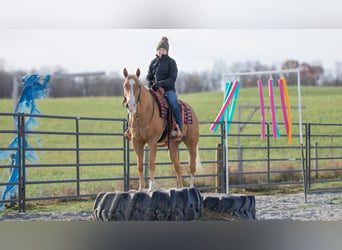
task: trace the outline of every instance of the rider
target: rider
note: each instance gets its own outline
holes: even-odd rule
[[[149,66],[148,71],[146,78],[148,84],[151,89],[156,90],[161,86],[165,91],[164,95],[174,114],[175,119],[176,123],[177,131],[172,131],[171,135],[175,137],[182,137],[182,128],[181,113],[176,93],[175,84],[176,79],[178,71],[177,66],[175,60],[171,58],[168,54],[169,48],[168,38],[164,36],[158,44],[156,49],[157,51],[156,57],[152,60]]]

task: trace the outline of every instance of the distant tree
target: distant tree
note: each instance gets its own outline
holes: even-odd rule
[[[290,60],[286,60],[282,65],[282,69],[297,69],[299,66],[300,65],[298,61],[297,60],[289,59]]]
[[[306,85],[318,85],[318,82],[321,76],[323,75],[324,71],[322,66],[318,65],[311,65],[307,63],[302,63],[301,66],[301,85],[305,86]]]
[[[291,59],[287,60],[283,63],[282,64],[281,68],[282,70],[291,69],[295,69],[299,68],[300,65],[298,61],[296,60]],[[287,85],[297,85],[297,75],[292,73],[285,73],[284,76],[285,76]]]
[[[342,86],[342,62],[336,62],[335,65],[335,74],[336,76],[334,85],[337,86]]]
[[[220,58],[220,59],[215,60],[213,66],[211,73],[210,83],[211,87],[210,90],[214,91],[217,90],[221,89],[223,86],[222,87],[223,81],[222,74],[224,73],[228,73],[229,71],[228,65],[227,65],[226,61]]]
[[[305,86],[306,85],[319,85],[320,81],[320,78],[322,78],[324,73],[324,70],[322,66],[317,64],[317,65],[306,63],[306,62],[300,64],[298,61],[294,60],[286,60],[282,65],[282,69],[294,69],[301,68],[301,85]],[[285,74],[287,80],[287,84],[289,85],[293,85],[297,84],[297,75],[293,74]]]
[[[50,97],[73,97],[82,96],[83,94],[83,89],[84,89],[82,85],[77,83],[74,79],[70,78],[56,78],[52,77],[49,84],[50,92]]]
[[[12,96],[13,86],[13,78],[12,74],[9,73],[5,71],[1,70],[0,71],[0,98],[9,98]]]
[[[201,77],[199,73],[197,72],[193,72],[191,73],[187,73],[179,76],[179,80],[180,92],[181,93],[202,92],[203,86]]]
[[[330,70],[323,75],[320,80],[320,84],[322,85],[333,86],[342,86],[342,62],[336,62],[334,68],[331,70]]]
[[[93,96],[119,96],[123,95],[123,91],[122,84],[124,80],[122,77],[117,77],[110,76],[112,77],[106,77],[102,76],[100,77],[96,77],[87,80],[88,88],[89,93]]]
[[[0,59],[0,72],[3,71],[4,71],[5,65],[5,60],[1,58]]]
[[[240,62],[234,63],[231,68],[231,72],[237,72],[235,73],[244,72],[253,72],[262,71],[275,70],[275,66],[270,66],[261,64],[259,61],[248,61],[244,63]],[[255,74],[253,75],[252,75],[236,77],[236,79],[240,79],[241,88],[242,87],[255,87],[257,83],[258,80],[262,80],[262,82],[266,82],[269,77],[270,76],[263,75],[259,75]]]
[[[242,87],[255,87],[256,83],[259,79],[266,83],[270,76],[266,75],[255,75],[235,77],[234,76],[222,78],[222,73],[229,72],[249,72],[274,70],[278,67],[274,65],[265,65],[258,61],[235,62],[228,67],[226,61],[220,58],[214,61],[213,67],[211,71],[189,72],[185,72],[179,71],[177,79],[176,88],[178,93],[189,93],[221,90],[225,81],[231,81],[239,78]],[[49,93],[50,97],[67,97],[90,96],[122,96],[123,92],[122,85],[123,79],[121,72],[112,72],[111,74],[103,76],[95,76],[64,78],[52,77],[49,84],[50,91]],[[284,61],[281,65],[281,69],[296,69],[301,67],[301,85],[321,85],[342,86],[342,62],[336,62],[334,70],[325,72],[323,67],[317,63],[300,63],[296,60],[291,59]],[[6,72],[3,67],[4,61],[0,59],[0,98],[12,98],[13,86],[13,80],[15,76],[21,84],[21,78],[28,72]],[[39,71],[31,70],[30,73],[44,73],[55,72],[51,75],[58,74],[67,74],[66,70],[58,66],[48,67],[44,66]],[[297,74],[284,74],[287,80],[287,85],[297,85]],[[20,83],[18,93],[23,89]],[[279,78],[278,74],[272,78]]]

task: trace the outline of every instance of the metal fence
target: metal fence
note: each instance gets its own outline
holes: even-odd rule
[[[126,129],[126,119],[38,115],[0,113],[0,152],[18,153],[18,163],[13,158],[0,162],[0,187],[14,185],[17,189],[17,196],[7,197],[0,203],[18,203],[18,211],[25,211],[27,202],[40,200],[73,199],[87,197],[94,197],[100,192],[135,189],[138,187],[138,175],[136,167],[136,156],[129,143],[123,138],[123,133]],[[266,139],[262,140],[259,132],[260,124],[251,122],[232,122],[228,138],[229,188],[249,188],[276,185],[303,184],[302,163],[304,163],[309,188],[315,188],[316,183],[329,182],[341,183],[342,169],[342,124],[304,124],[305,154],[302,162],[298,134],[294,133],[292,142],[289,146],[286,135],[274,140],[269,130],[271,124],[267,124]],[[209,131],[210,122],[200,122],[200,138],[198,150],[200,157],[198,161],[195,184],[201,191],[225,192],[226,183],[225,132],[224,123],[216,134]],[[176,177],[166,149],[158,149],[155,178],[159,186],[165,188],[176,186]],[[182,145],[179,150],[180,163],[185,167],[183,173],[184,185],[188,185],[189,177],[186,166],[189,162],[186,147]],[[30,115],[39,118],[39,130],[25,131],[25,122]],[[14,167],[19,170],[18,181],[9,183],[8,177]],[[24,155],[31,151],[35,151],[40,159],[30,162]],[[9,143],[16,135],[18,139],[18,147],[9,148]],[[148,182],[148,167],[145,159],[145,177]],[[13,116],[17,117],[18,127],[13,125]],[[23,144],[25,137],[29,143],[30,147]],[[150,151],[146,147],[145,156],[146,160]],[[293,124],[293,132],[298,128],[298,124]],[[239,128],[242,123],[245,127],[243,131]]]

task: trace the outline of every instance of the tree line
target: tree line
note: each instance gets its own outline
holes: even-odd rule
[[[233,63],[229,68],[223,59],[217,59],[214,63],[212,70],[197,72],[183,72],[180,68],[177,79],[176,86],[178,93],[187,93],[213,91],[218,91],[222,89],[224,81],[234,81],[231,79],[223,79],[222,73],[229,72],[246,72],[275,70],[280,67],[265,65],[258,61],[239,62]],[[109,75],[95,76],[88,75],[83,77],[66,77],[62,78],[52,77],[49,84],[49,97],[70,97],[93,96],[123,96],[122,84],[124,80],[122,74],[115,72]],[[318,64],[301,63],[295,60],[287,60],[281,64],[281,69],[292,69],[301,68],[301,86],[317,86],[321,85],[328,86],[342,86],[342,63],[336,63],[336,68],[334,72],[325,72],[323,67]],[[8,72],[0,68],[0,98],[12,98],[13,92],[13,83],[15,77],[20,82],[21,77],[31,73],[22,71],[14,72]],[[251,75],[249,76],[240,76],[240,82],[242,87],[255,87],[256,83],[259,79],[266,83],[270,76],[262,75],[264,76]],[[284,74],[287,80],[287,85],[297,85],[297,74]],[[67,71],[60,69],[58,73],[67,74]],[[19,93],[23,85],[19,84]],[[276,74],[273,79],[278,79]]]

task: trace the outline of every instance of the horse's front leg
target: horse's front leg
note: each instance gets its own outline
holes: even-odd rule
[[[155,143],[150,143],[149,146],[150,150],[149,161],[148,165],[150,173],[150,180],[149,191],[154,191],[155,187],[154,172],[155,174],[155,163],[157,148],[157,144]]]
[[[144,149],[144,144],[143,144],[136,142],[133,138],[133,146],[137,156],[137,167],[139,174],[139,189],[137,190],[141,191],[143,190],[145,186],[145,182],[143,170],[144,164],[143,165]]]

